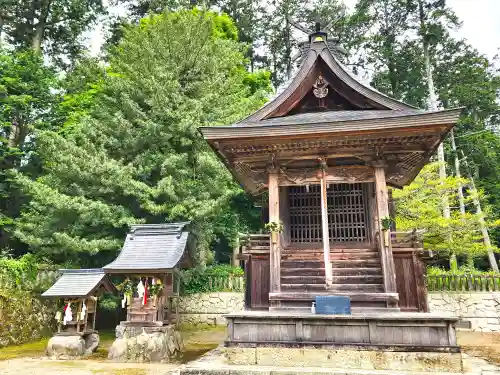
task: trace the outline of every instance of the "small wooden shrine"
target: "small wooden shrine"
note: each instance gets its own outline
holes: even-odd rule
[[[124,276],[125,280],[118,287],[123,296],[122,306],[127,308],[127,320],[121,323],[125,325],[152,326],[161,326],[173,323],[176,317],[172,309],[172,298],[174,294],[174,271],[189,259],[187,251],[188,232],[183,230],[188,223],[160,224],[133,225],[125,240],[123,247],[116,260],[104,267],[105,273]]]
[[[106,292],[111,293],[116,293],[116,289],[102,269],[62,269],[62,275],[55,283],[52,287],[42,294],[42,297],[62,299],[64,302],[64,307],[56,313],[56,318],[58,325],[58,334],[76,334],[83,335],[95,332],[95,326],[97,311],[97,301],[99,296]]]
[[[52,287],[42,294],[42,297],[63,300],[65,305],[55,314],[58,326],[57,333],[50,339],[47,345],[47,355],[55,358],[63,358],[78,357],[91,354],[96,350],[99,344],[99,336],[95,328],[97,313],[97,306],[98,298],[104,293],[116,293],[116,289],[102,269],[63,269],[61,276]]]
[[[388,187],[401,188],[413,180],[458,120],[462,109],[432,111],[422,110],[389,97],[361,82],[349,72],[336,55],[338,48],[318,26],[301,49],[300,65],[287,84],[278,90],[277,95],[259,110],[232,126],[202,127],[201,133],[242,186],[251,195],[262,196],[268,211],[268,226],[273,235],[251,234],[241,256],[245,261],[248,309],[263,309],[229,315],[227,347],[249,348],[248,358],[264,358],[258,355],[260,346],[270,349],[310,346],[330,349],[355,345],[359,350],[397,346],[399,350],[428,352],[436,349],[453,352],[458,350],[454,333],[454,319],[399,311],[426,311],[422,264],[420,258],[423,248],[418,232],[400,233],[391,230]],[[325,317],[311,313],[311,306],[318,296],[348,296],[354,313],[347,317]],[[273,352],[269,358],[294,357],[300,354],[290,352],[277,354]],[[366,318],[359,319],[359,312]]]

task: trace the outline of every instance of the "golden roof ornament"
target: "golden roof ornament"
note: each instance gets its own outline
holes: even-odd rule
[[[325,98],[328,94],[328,84],[324,79],[322,75],[320,74],[313,85],[313,93],[315,97],[321,99]]]

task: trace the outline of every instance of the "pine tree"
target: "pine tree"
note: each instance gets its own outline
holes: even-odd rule
[[[130,224],[139,222],[156,223],[184,220],[192,220],[191,229],[197,239],[197,255],[203,260],[213,236],[214,225],[229,207],[232,200],[240,191],[228,173],[198,133],[197,127],[233,123],[263,103],[263,92],[259,90],[252,94],[247,82],[249,75],[244,66],[244,47],[238,43],[236,29],[229,17],[196,10],[171,12],[142,19],[138,26],[128,28],[116,49],[111,54],[110,63],[93,116],[85,116],[65,135],[41,131],[37,136],[45,174],[34,181],[22,175],[17,176],[19,185],[33,198],[17,226],[16,235],[36,252],[50,257],[57,262],[71,260],[82,263],[89,261],[89,255],[101,253],[91,261],[102,263],[115,255]]]

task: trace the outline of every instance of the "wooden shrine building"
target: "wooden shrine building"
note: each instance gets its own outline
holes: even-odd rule
[[[415,249],[423,250],[414,235],[392,233],[389,239],[383,224],[390,217],[387,187],[401,188],[414,179],[458,120],[461,109],[429,111],[419,109],[389,97],[361,82],[340,62],[326,33],[319,31],[310,35],[308,44],[303,49],[300,65],[285,87],[278,91],[277,95],[259,110],[232,126],[203,127],[200,132],[246,191],[253,195],[267,195],[269,222],[282,223],[283,229],[276,241],[270,241],[268,236],[256,235],[251,238],[244,255],[252,267],[247,267],[248,285],[250,289],[250,307],[278,309],[302,308],[308,310],[317,295],[348,295],[354,309],[391,309],[397,311],[401,298],[412,299],[412,290],[424,279],[415,262]],[[398,293],[396,277],[407,266],[412,267]],[[423,311],[425,303],[421,297],[408,310]],[[396,269],[394,260],[403,262]]]
[[[95,332],[95,326],[97,311],[97,303],[98,297],[105,293],[115,293],[116,289],[109,278],[102,269],[63,269],[61,277],[56,281],[54,285],[41,295],[42,297],[56,299],[62,299],[64,302],[64,307],[57,314],[58,334],[74,334],[83,336]]]
[[[187,246],[189,233],[185,229],[187,222],[179,223],[133,225],[125,240],[123,247],[117,259],[103,268],[107,274],[120,275],[126,278],[119,288],[123,295],[123,306],[127,308],[127,320],[121,325],[150,326],[161,326],[173,323],[177,318],[172,308],[172,299],[175,295],[174,286],[174,272],[176,268],[188,262],[189,258],[187,251]]]

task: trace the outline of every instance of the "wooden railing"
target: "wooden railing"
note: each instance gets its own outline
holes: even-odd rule
[[[427,275],[426,277],[427,291],[439,291],[462,292],[470,291],[473,292],[495,292],[500,291],[500,275],[477,275],[470,274],[466,275]]]
[[[240,234],[240,242],[242,247],[241,254],[269,254],[270,250],[270,234],[265,233],[263,234]]]
[[[414,249],[423,249],[423,230],[415,230],[407,232],[403,232],[395,231],[390,233],[391,237],[391,245],[393,249],[411,248]]]

